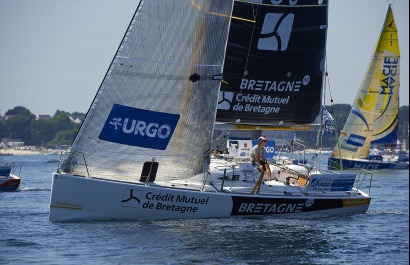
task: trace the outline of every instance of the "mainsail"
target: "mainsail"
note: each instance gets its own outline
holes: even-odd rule
[[[352,106],[352,110],[340,135],[336,146],[332,153],[332,157],[352,158],[367,158],[372,144],[395,144],[397,137],[398,118],[399,108],[400,63],[400,54],[397,29],[395,23],[391,6],[389,6],[385,21],[377,44],[366,74]]]
[[[230,29],[222,79],[222,83],[218,101],[217,122],[234,125],[234,129],[247,128],[246,125],[268,126],[279,125],[301,125],[313,123],[319,115],[321,107],[325,59],[325,52],[328,23],[328,0],[248,0],[246,1],[235,1],[233,11],[233,17]],[[285,127],[289,129],[296,129],[291,127]]]
[[[63,171],[70,174],[128,181],[138,181],[143,171],[143,163],[156,161],[159,165],[156,175],[157,180],[191,177],[204,171],[206,159],[205,155],[209,153],[212,136],[220,78],[224,57],[233,1],[207,0],[150,0],[141,1],[116,54],[88,112],[85,120],[72,146],[72,153],[62,167]]]

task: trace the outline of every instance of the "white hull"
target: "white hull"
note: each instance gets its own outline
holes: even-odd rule
[[[147,185],[143,183],[127,183],[55,173],[53,177],[49,220],[55,221],[126,220],[163,219],[179,219],[222,218],[238,216],[259,216],[263,215],[274,216],[316,216],[366,213],[370,203],[370,197],[362,192],[349,194],[345,192],[335,192],[331,194],[319,193],[301,194],[299,187],[286,187],[282,185],[262,185],[260,194],[250,194],[254,183],[246,184],[236,188],[232,186],[222,192],[216,190],[214,186],[205,185],[201,190],[199,185],[197,189],[183,189],[180,185],[168,184],[151,183]],[[284,194],[284,188],[292,192]]]

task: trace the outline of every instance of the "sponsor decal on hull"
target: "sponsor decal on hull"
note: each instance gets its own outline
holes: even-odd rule
[[[396,167],[396,163],[389,163],[385,162],[385,163],[376,162],[368,161],[370,162],[365,162],[350,160],[345,160],[345,158],[342,162],[343,164],[343,168],[348,169],[348,168],[353,169],[374,170],[389,169],[393,169]],[[328,165],[330,169],[340,169],[340,163],[338,159],[334,159],[330,158],[328,161]]]
[[[313,176],[310,182],[310,184],[308,188],[308,191],[322,192],[343,191],[350,191],[353,187],[356,179],[356,175],[354,175],[338,176],[337,178],[334,176],[321,175],[317,176]]]
[[[372,161],[367,162],[351,161],[347,160],[343,160],[343,164],[344,168],[361,169],[368,170],[372,170],[389,169],[394,168],[394,164],[392,163],[388,163],[370,162]]]
[[[354,162],[353,169],[358,169],[373,170],[382,169],[382,165],[379,163],[360,163]],[[384,167],[387,168],[389,167]]]
[[[233,207],[231,215],[235,216],[248,215],[268,215],[295,214],[299,213],[323,210],[335,209],[343,207],[343,199],[330,199],[322,200],[310,198],[304,199],[293,199],[271,198],[264,198],[246,197],[232,196],[233,203]]]
[[[126,207],[150,210],[155,211],[160,211],[175,212],[183,214],[186,213],[195,213],[199,211],[202,206],[208,205],[209,201],[209,196],[195,196],[179,195],[175,194],[158,192],[159,193],[151,192],[147,192],[142,190],[134,189],[126,189],[124,192],[123,197],[121,202],[121,206]]]
[[[371,200],[370,198],[365,198],[361,199],[343,199],[343,207],[351,207],[356,206],[369,205]]]
[[[76,203],[62,202],[57,201],[55,205],[49,206],[52,208],[57,208],[73,210],[83,210],[84,205]]]

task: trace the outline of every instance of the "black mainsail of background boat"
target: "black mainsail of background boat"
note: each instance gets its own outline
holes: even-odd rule
[[[336,173],[314,170],[307,173],[288,172],[300,185],[277,181],[262,182],[257,190],[256,185],[263,176],[255,169],[230,174],[208,166],[215,118],[233,126],[298,126],[313,122],[320,112],[327,29],[328,0],[225,0],[150,0],[141,1],[115,56],[67,156],[60,164],[53,176],[49,219],[55,221],[228,217],[250,215],[324,215],[366,213],[370,203],[370,196],[359,189],[365,180],[372,180],[369,174]]]
[[[256,10],[248,7],[249,3],[237,1],[232,16],[242,18],[232,20],[225,60],[220,96],[220,103],[218,107],[217,121],[239,125],[292,125],[313,123],[321,108],[321,97],[324,69],[327,24],[326,4],[318,5],[316,1],[302,1],[307,5],[316,4],[316,8],[293,8],[291,13],[287,10],[288,6],[261,6]],[[289,1],[295,3],[299,1]]]
[[[336,145],[329,159],[328,164],[329,169],[365,169],[369,170],[384,169],[408,169],[409,165],[407,156],[407,161],[398,161],[398,156],[394,159],[390,156],[384,160],[381,154],[371,154],[371,147],[381,145],[395,145],[397,140],[397,134],[399,117],[400,61],[400,54],[398,34],[396,25],[393,14],[392,7],[389,5],[384,24],[370,63],[347,120]]]

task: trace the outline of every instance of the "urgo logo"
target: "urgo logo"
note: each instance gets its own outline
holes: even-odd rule
[[[166,113],[157,112],[133,108],[117,104],[115,104],[112,109],[100,134],[99,139],[111,142],[133,146],[162,150],[166,149],[172,136],[180,117],[179,115]]]

